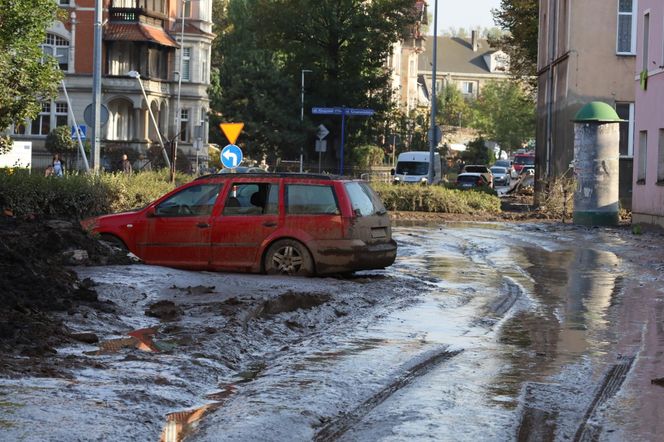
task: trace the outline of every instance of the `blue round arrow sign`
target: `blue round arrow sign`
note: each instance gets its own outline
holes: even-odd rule
[[[229,144],[222,149],[220,156],[221,162],[224,167],[232,169],[238,167],[241,163],[243,159],[243,155],[242,151],[238,146],[233,144]]]

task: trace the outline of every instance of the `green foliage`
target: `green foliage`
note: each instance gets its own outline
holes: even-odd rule
[[[438,116],[442,124],[451,126],[466,127],[471,118],[471,108],[469,104],[463,96],[461,92],[455,85],[447,84],[440,95],[437,96],[437,102]]]
[[[492,47],[499,48],[510,57],[510,71],[515,77],[528,83],[535,89],[537,82],[537,54],[538,48],[539,0],[501,0],[500,8],[493,10],[495,23],[508,32],[498,37],[494,37],[489,40]]]
[[[473,104],[471,127],[479,131],[482,136],[489,140],[497,142],[503,150],[510,152],[521,147],[535,135],[535,102],[532,96],[526,92],[517,82],[489,82],[481,90],[480,94]]]
[[[6,136],[0,136],[0,155],[6,154],[7,153],[11,151],[13,144],[13,140],[8,135]]]
[[[419,211],[445,213],[472,214],[496,214],[501,212],[499,197],[480,191],[451,189],[441,186],[426,186],[382,184],[372,183],[372,186],[380,196],[387,209],[394,211]]]
[[[393,46],[416,21],[416,11],[411,0],[228,0],[226,20],[216,28],[219,44],[215,44],[213,84],[211,90],[212,108],[220,111],[210,121],[244,121],[245,129],[242,138],[249,156],[259,158],[264,154],[293,157],[304,145],[310,152],[316,125],[323,123],[331,130],[330,143],[339,135],[340,122],[338,117],[312,119],[309,110],[313,106],[344,106],[375,109],[377,113],[374,117],[352,119],[347,122],[347,152],[354,147],[374,140],[393,106],[390,87],[391,75],[383,66]],[[301,73],[303,69],[312,70],[305,77],[304,123],[300,123],[301,97]],[[215,143],[226,144],[220,134]]]
[[[461,158],[465,164],[488,165],[494,163],[494,156],[492,151],[486,147],[484,138],[480,137],[468,143],[467,150],[461,153]]]
[[[33,216],[78,219],[100,214],[123,211],[144,206],[174,188],[167,170],[156,172],[147,172],[129,175],[123,173],[92,175],[68,175],[62,178],[45,177],[38,174],[12,173],[0,173],[0,208],[10,208],[16,216],[21,218]],[[192,178],[187,175],[178,174],[175,179],[178,185]]]
[[[55,97],[61,74],[54,58],[43,54],[40,45],[44,41],[46,30],[56,17],[57,3],[51,0],[34,0],[28,1],[0,0],[0,127],[5,128],[16,122],[36,116],[41,109],[40,101]]]
[[[71,170],[71,161],[72,155],[75,155],[78,147],[76,142],[71,137],[70,127],[66,126],[58,126],[47,135],[45,142],[45,149],[53,154],[60,154],[67,166],[67,170]]]
[[[372,145],[365,145],[357,147],[353,151],[353,163],[355,167],[364,170],[368,169],[372,166],[379,166],[383,164],[385,154],[382,148]]]

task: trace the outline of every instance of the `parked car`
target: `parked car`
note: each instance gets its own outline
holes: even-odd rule
[[[481,187],[489,187],[489,184],[484,174],[478,173],[462,173],[457,176],[456,183],[457,188],[462,189],[469,189]]]
[[[485,165],[465,165],[463,168],[462,173],[479,173],[483,175],[487,181],[489,186],[493,188],[494,186],[493,180],[493,176],[491,170]]]
[[[510,178],[516,178],[518,174],[517,173],[514,168],[513,162],[512,160],[504,159],[500,159],[495,161],[493,167],[504,167],[507,169],[508,173],[510,176]]]
[[[494,166],[490,169],[493,176],[493,180],[494,186],[509,186],[510,184],[511,178],[507,168],[498,166]]]
[[[395,261],[397,246],[391,235],[391,226],[387,211],[377,195],[366,182],[324,175],[304,174],[246,173],[206,175],[177,188],[142,209],[83,220],[82,227],[132,252],[146,263],[181,268],[233,271],[265,272],[272,274],[306,275],[353,272],[357,270],[378,269],[389,266]]]
[[[514,168],[518,174],[524,166],[534,166],[535,162],[535,155],[531,153],[523,153],[521,154],[515,154],[513,162]]]

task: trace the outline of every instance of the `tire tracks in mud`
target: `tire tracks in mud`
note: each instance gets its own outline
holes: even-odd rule
[[[336,440],[358,423],[368,414],[374,409],[397,392],[431,371],[441,364],[462,352],[462,350],[449,351],[447,346],[444,348],[435,352],[422,361],[410,368],[406,369],[404,373],[387,386],[370,397],[354,409],[341,415],[317,431],[313,440],[317,442],[326,442]]]

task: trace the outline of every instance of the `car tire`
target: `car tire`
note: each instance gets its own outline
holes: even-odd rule
[[[310,253],[304,245],[297,240],[284,239],[276,242],[269,247],[265,255],[264,264],[266,274],[279,275],[309,276],[314,274],[314,269],[313,260]]]
[[[100,236],[100,240],[104,241],[119,249],[123,251],[128,251],[128,249],[124,242],[121,239],[114,235],[110,234],[101,234]]]

